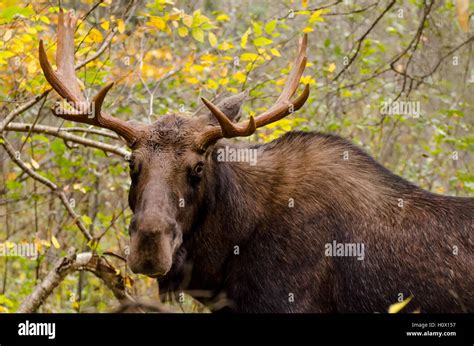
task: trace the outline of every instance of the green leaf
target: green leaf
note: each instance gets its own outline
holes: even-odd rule
[[[260,38],[257,38],[253,41],[254,45],[258,47],[263,46],[269,45],[269,44],[273,43],[273,41],[267,38],[263,37],[258,37]]]
[[[274,30],[276,27],[277,21],[275,20],[273,20],[266,24],[264,29],[266,33],[270,35]]]
[[[198,28],[193,28],[192,33],[193,38],[202,43],[204,42],[204,31],[202,29]]]
[[[86,226],[90,226],[92,224],[92,220],[89,216],[85,215],[82,215],[81,218],[83,222]]]
[[[188,29],[185,27],[182,26],[178,28],[178,34],[180,37],[184,37],[188,35]]]
[[[253,30],[256,36],[261,36],[263,32],[262,33],[262,28],[261,24],[260,24],[256,22],[254,22],[253,25]]]
[[[217,44],[217,37],[211,32],[209,32],[208,35],[209,44],[213,47],[215,47]]]
[[[1,12],[0,13],[0,23],[3,23],[11,21],[15,16],[19,16],[28,17],[34,14],[35,13],[30,4],[26,7],[13,6],[9,7],[8,7]]]

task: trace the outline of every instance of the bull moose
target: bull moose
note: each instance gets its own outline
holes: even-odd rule
[[[39,48],[40,63],[46,79],[62,98],[68,101],[72,109],[58,105],[52,110],[57,117],[113,130],[125,140],[131,149],[129,204],[133,214],[129,229],[131,242],[128,263],[132,271],[158,278],[162,292],[199,291],[209,292],[209,297],[226,296],[229,310],[237,312],[383,312],[401,297],[414,297],[409,307],[426,312],[474,312],[474,241],[473,234],[474,198],[447,197],[426,191],[390,172],[362,150],[346,140],[331,134],[292,131],[267,144],[235,144],[227,139],[250,136],[258,128],[277,121],[301,108],[309,96],[309,85],[294,99],[306,62],[307,38],[305,34],[283,91],[274,105],[258,116],[239,122],[245,94],[234,95],[216,104],[202,98],[205,106],[195,117],[170,114],[149,125],[125,122],[102,111],[103,99],[114,83],[107,84],[89,103],[81,92],[74,71],[74,32],[76,16],[60,12],[58,26],[57,72],[52,69],[41,41]],[[236,160],[219,160],[219,152],[225,148],[252,150],[258,159],[254,165]]]

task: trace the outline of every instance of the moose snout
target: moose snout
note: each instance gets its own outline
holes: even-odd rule
[[[138,273],[153,277],[159,277],[167,274],[172,265],[172,260],[174,251],[178,244],[176,244],[176,236],[178,229],[176,223],[172,222],[164,224],[155,222],[153,225],[132,221],[130,232],[131,236],[130,243],[130,252],[127,259],[129,267],[134,273]]]

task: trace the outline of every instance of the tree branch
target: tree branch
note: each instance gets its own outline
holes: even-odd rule
[[[110,134],[98,130],[78,128],[63,128],[41,125],[35,125],[32,129],[32,124],[26,123],[9,123],[5,129],[7,131],[31,132],[38,133],[42,133],[64,139],[65,140],[91,147],[115,154],[125,158],[130,154],[127,150],[119,146],[111,145],[68,133],[70,131],[80,131],[89,132],[94,134],[107,135]]]
[[[59,259],[55,264],[54,267],[46,276],[39,285],[36,286],[33,291],[25,300],[17,310],[18,313],[31,313],[36,311],[44,302],[52,292],[64,279],[67,275],[76,271],[86,270],[92,272],[104,282],[108,288],[112,290],[113,294],[122,305],[126,305],[135,303],[135,299],[128,292],[124,284],[124,279],[109,262],[104,259],[104,258],[90,252],[81,253],[76,255],[73,248],[68,256]]]
[[[384,16],[393,6],[396,2],[396,0],[392,0],[389,4],[384,10],[375,20],[366,31],[357,41],[357,45],[355,53],[352,55],[347,64],[348,65],[344,65],[343,69],[334,77],[333,81],[336,81],[351,65],[354,61],[358,54],[362,46],[362,44],[365,39],[378,23]]]

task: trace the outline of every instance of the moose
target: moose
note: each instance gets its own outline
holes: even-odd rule
[[[269,110],[240,122],[245,93],[235,95],[214,103],[202,98],[204,105],[195,116],[168,114],[152,124],[129,123],[102,111],[103,100],[114,83],[106,84],[89,103],[81,92],[74,70],[74,31],[77,19],[73,14],[60,12],[59,16],[56,59],[57,72],[48,61],[42,41],[39,46],[39,59],[44,75],[53,88],[71,107],[59,104],[52,109],[59,118],[113,130],[131,147],[129,205],[133,213],[130,225],[130,253],[127,259],[131,271],[157,278],[161,292],[208,292],[206,301],[225,296],[225,308],[233,312],[312,312],[316,313],[345,312],[385,312],[390,305],[408,297],[413,298],[405,310],[427,312],[474,312],[474,198],[441,196],[424,190],[387,170],[361,149],[337,135],[314,132],[292,131],[269,143],[261,144],[234,143],[233,138],[250,136],[259,128],[288,116],[302,107],[309,95],[308,85],[295,97],[306,62],[307,35],[302,39],[296,58],[280,96]],[[224,148],[255,150],[257,160],[256,164],[218,159],[218,152]]]

